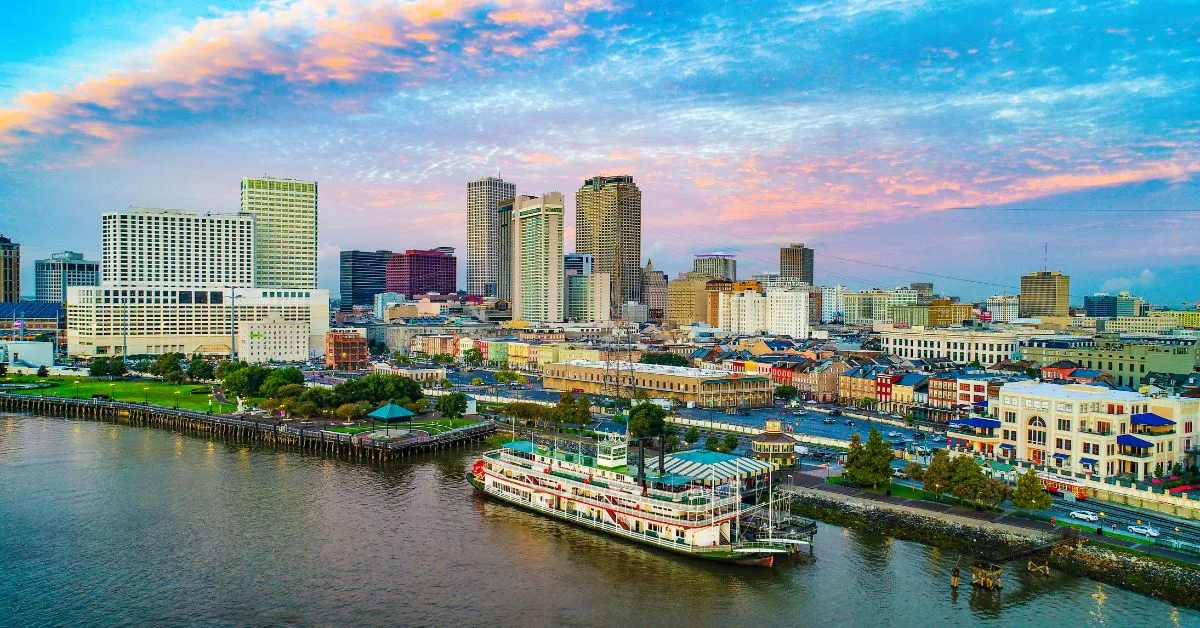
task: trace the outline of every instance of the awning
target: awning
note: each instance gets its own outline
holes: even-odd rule
[[[1150,442],[1139,438],[1131,434],[1122,434],[1117,436],[1117,444],[1137,448],[1148,448],[1154,445]]]
[[[1098,462],[1097,460],[1089,458],[1080,458],[1080,462],[1085,465],[1090,465],[1095,466]]]
[[[1070,456],[1066,454],[1060,453],[1055,453],[1054,452],[1053,457],[1057,459],[1064,460],[1069,459]]]
[[[1131,425],[1141,425],[1153,427],[1163,427],[1177,424],[1173,421],[1154,413],[1140,413],[1131,415]]]
[[[1016,449],[1015,445],[1014,445],[1007,443],[1003,443],[998,446],[1002,449],[1010,450],[1014,450]]]
[[[957,425],[978,428],[999,428],[1002,424],[1000,420],[987,418],[975,417],[964,419],[957,419],[950,422],[951,425]]]
[[[972,404],[975,407],[987,407],[988,403],[985,399],[984,401],[977,401]]]

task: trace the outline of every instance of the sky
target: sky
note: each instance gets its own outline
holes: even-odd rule
[[[0,231],[23,244],[23,292],[32,293],[32,260],[66,248],[99,257],[101,213],[136,206],[236,212],[240,177],[265,174],[315,180],[320,184],[320,283],[337,293],[337,253],[344,249],[459,248],[460,287],[465,270],[467,180],[497,174],[516,184],[519,195],[564,191],[572,217],[574,189],[597,174],[632,174],[643,192],[643,256],[671,274],[690,269],[691,255],[718,251],[738,254],[739,275],[778,269],[778,247],[801,241],[816,249],[816,282],[860,289],[933,281],[937,292],[972,299],[1018,291],[1020,274],[1046,267],[1071,275],[1073,303],[1096,291],[1129,290],[1165,306],[1200,300],[1200,16],[1192,2],[833,0],[788,2],[640,2],[636,0],[412,0],[404,3],[351,0],[194,1],[66,0],[9,6],[0,46]]]

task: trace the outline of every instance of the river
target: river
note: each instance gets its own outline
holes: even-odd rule
[[[160,430],[54,418],[0,415],[0,626],[129,625],[678,626],[923,625],[1200,626],[1200,613],[1063,573],[1048,578],[1025,574],[1023,565],[1009,565],[1003,593],[948,590],[949,573],[959,558],[922,545],[821,524],[814,558],[763,571],[698,561],[635,546],[479,497],[462,479],[470,452],[442,453],[382,467],[216,441]]]

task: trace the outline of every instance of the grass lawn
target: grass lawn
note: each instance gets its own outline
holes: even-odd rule
[[[111,380],[86,377],[53,377],[39,378],[33,375],[10,375],[2,380],[7,383],[42,382],[51,383],[52,387],[29,390],[18,390],[8,391],[17,394],[41,395],[89,399],[95,394],[109,395],[113,400],[127,402],[139,402],[147,401],[151,404],[168,407],[174,407],[207,412],[210,396],[208,392],[192,394],[192,390],[211,390],[211,385],[202,383],[183,384],[179,385],[155,380]],[[213,400],[213,412],[229,412],[236,409],[236,405],[219,403]]]

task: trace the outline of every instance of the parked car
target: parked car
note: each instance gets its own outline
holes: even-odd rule
[[[903,469],[898,468],[894,468],[893,474],[895,478],[907,479],[907,475]]]
[[[822,422],[827,425],[835,423],[833,422],[835,421],[831,418],[824,418]]]
[[[913,437],[918,440],[924,440],[928,437],[927,436],[924,432],[918,432],[920,431],[913,433]]]
[[[892,418],[897,419],[901,419],[905,418],[901,415],[897,413],[893,413],[889,415]]]
[[[841,410],[837,409],[834,409],[829,412],[830,416],[841,416],[842,414]]]
[[[1138,534],[1153,538],[1160,535],[1159,531],[1148,525],[1132,525],[1127,527],[1127,530],[1132,533]]]
[[[854,421],[852,420],[847,420],[843,423],[848,426],[852,426],[854,425]]]
[[[1081,510],[1077,510],[1069,513],[1069,516],[1076,519],[1093,522],[1098,521],[1099,517],[1097,513],[1091,511]]]

